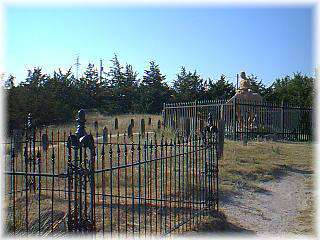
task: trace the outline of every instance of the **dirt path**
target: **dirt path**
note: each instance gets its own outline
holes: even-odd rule
[[[252,231],[258,234],[274,234],[297,233],[302,231],[303,227],[296,219],[299,215],[299,210],[305,209],[311,197],[312,191],[307,183],[312,176],[312,173],[308,171],[295,170],[287,171],[286,175],[275,180],[274,181],[264,182],[260,184],[261,191],[241,190],[242,194],[233,196],[231,200],[221,204],[223,213],[226,215],[227,221],[249,231]]]

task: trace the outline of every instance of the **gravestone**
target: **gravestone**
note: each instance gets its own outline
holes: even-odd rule
[[[243,145],[246,146],[247,146],[248,140],[247,134],[244,134],[243,137]]]
[[[97,132],[98,128],[98,121],[96,119],[94,122],[94,128]]]
[[[22,143],[23,139],[23,133],[22,131],[17,129],[18,130],[13,130],[13,139],[15,151],[20,153],[21,152],[23,147]]]
[[[145,135],[145,120],[143,119],[141,119],[141,125],[140,123],[141,130],[141,134],[143,138]]]
[[[118,118],[115,118],[114,127],[116,131],[118,128]]]
[[[133,137],[132,126],[130,123],[127,130],[128,134],[128,137],[131,138]]]
[[[108,140],[108,130],[106,126],[103,128],[103,143],[106,144]]]
[[[49,139],[47,134],[42,134],[41,144],[43,151],[47,151],[49,143]]]

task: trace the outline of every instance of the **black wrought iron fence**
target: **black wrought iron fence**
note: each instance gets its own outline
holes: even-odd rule
[[[163,110],[164,126],[170,128],[187,135],[194,130],[200,132],[210,112],[215,125],[222,119],[225,124],[225,137],[232,140],[253,139],[260,137],[264,137],[278,140],[301,141],[312,141],[313,120],[311,108],[302,108],[283,103],[279,104],[237,99],[236,98],[231,101],[219,100],[210,100],[181,103],[175,103],[165,104]]]
[[[31,115],[29,118],[27,131],[13,138],[10,143],[6,144],[5,171],[6,188],[5,203],[7,211],[6,220],[7,232],[15,234],[38,234],[42,235],[69,232],[101,232],[105,234],[168,234],[185,231],[199,224],[208,211],[218,211],[219,196],[218,169],[218,160],[221,155],[223,139],[217,128],[208,124],[201,135],[193,134],[167,139],[156,134],[147,133],[143,138],[140,133],[129,136],[125,134],[106,134],[106,129],[92,134],[85,131],[85,114],[81,110],[77,119],[77,130],[75,134],[57,131],[37,130],[32,126]]]

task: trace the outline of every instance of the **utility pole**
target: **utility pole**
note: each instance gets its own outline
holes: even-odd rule
[[[80,67],[79,59],[79,55],[77,55],[76,60],[75,67],[76,65],[76,79],[79,80],[79,65]]]
[[[102,82],[102,78],[103,68],[102,63],[102,59],[100,59],[100,84]]]

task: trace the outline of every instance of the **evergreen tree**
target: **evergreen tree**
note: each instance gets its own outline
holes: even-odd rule
[[[292,77],[288,76],[281,78],[276,79],[274,83],[268,88],[268,94],[266,94],[265,98],[267,101],[280,103],[282,101],[289,104],[302,107],[311,107],[313,104],[313,99],[315,95],[314,78],[303,75],[299,72],[298,73],[294,73]]]
[[[247,77],[249,80],[251,88],[252,91],[258,93],[263,96],[264,95],[265,95],[266,88],[265,87],[263,83],[262,84],[262,80],[259,80],[258,77],[252,74]]]
[[[137,107],[136,101],[138,96],[138,90],[139,82],[138,77],[137,79],[138,74],[137,72],[133,70],[132,66],[128,64],[126,64],[124,75],[125,76],[125,80],[123,85],[120,90],[122,93],[123,98],[122,100],[122,104],[124,108],[124,112],[134,112]]]
[[[160,113],[162,109],[165,102],[169,102],[171,99],[171,91],[169,87],[165,82],[166,77],[161,73],[158,65],[152,60],[150,63],[149,69],[146,70],[139,88],[140,96],[140,111],[144,112],[155,113]]]
[[[14,88],[14,83],[15,77],[13,75],[9,75],[8,79],[6,80],[4,84],[4,88],[7,90],[11,90],[10,89]]]
[[[89,63],[84,74],[79,80],[77,83],[77,87],[79,91],[80,94],[79,99],[79,106],[82,108],[96,108],[98,105],[98,97],[97,93],[98,93],[100,87],[99,84],[99,78],[97,69],[94,66],[94,64]]]
[[[204,85],[203,78],[202,80],[195,70],[193,73],[186,71],[185,67],[181,67],[181,70],[179,74],[177,74],[177,78],[178,79],[174,80],[173,87],[176,92],[175,99],[175,101],[179,101],[184,102],[189,101],[193,101],[197,99],[201,99],[202,96],[203,98],[204,89]]]
[[[126,64],[125,70],[121,65],[116,54],[112,60],[111,59],[112,65],[108,73],[109,81],[110,86],[112,94],[112,107],[111,111],[115,113],[119,112],[123,113],[134,112],[134,103],[137,97],[138,82],[137,77],[138,74],[135,72],[130,64]]]
[[[235,88],[232,84],[227,81],[225,75],[221,75],[220,79],[218,81],[214,82],[209,78],[208,83],[208,88],[207,92],[206,92],[209,99],[213,99],[215,100],[219,99],[223,99],[227,100],[231,98],[235,93]]]

